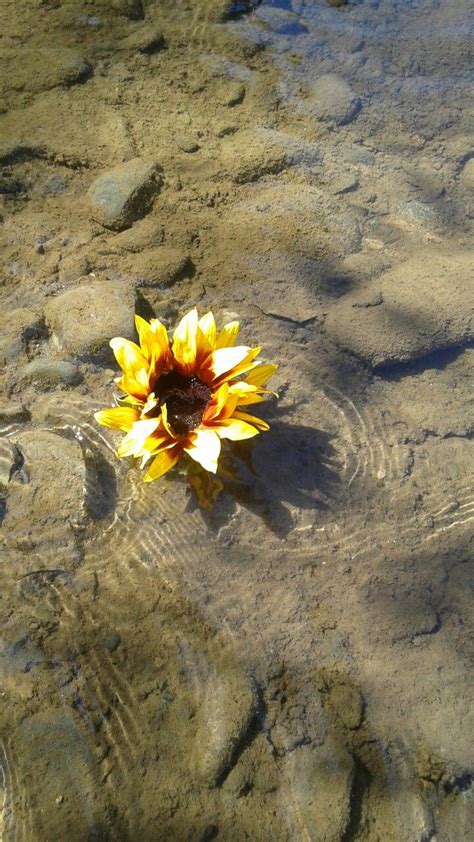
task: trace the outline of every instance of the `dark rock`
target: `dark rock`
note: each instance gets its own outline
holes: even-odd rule
[[[90,213],[92,218],[107,228],[115,230],[122,230],[131,226],[133,222],[141,218],[150,210],[154,197],[159,191],[162,182],[160,174],[160,168],[156,162],[146,158],[136,158],[119,165],[99,176],[90,187],[87,194]]]

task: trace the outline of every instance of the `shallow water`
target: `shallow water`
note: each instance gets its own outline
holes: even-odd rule
[[[3,225],[0,441],[1,555],[0,725],[3,802],[0,829],[5,842],[97,840],[276,840],[280,842],[464,842],[473,823],[470,689],[473,490],[472,423],[472,286],[469,282],[473,182],[470,95],[470,3],[360,1],[337,7],[323,0],[250,3],[200,2],[8,2],[2,5],[0,192]],[[245,342],[263,345],[265,357],[281,365],[273,382],[281,397],[262,408],[271,431],[233,448],[232,473],[212,513],[201,512],[179,476],[145,485],[137,468],[115,458],[116,434],[95,425],[92,412],[110,404],[116,366],[105,350],[111,334],[129,331],[134,309],[172,324],[193,305],[222,319],[239,315]],[[162,189],[133,225],[118,234],[94,221],[86,191],[102,172],[136,157],[150,157],[161,166]],[[81,288],[72,308],[66,293]]]

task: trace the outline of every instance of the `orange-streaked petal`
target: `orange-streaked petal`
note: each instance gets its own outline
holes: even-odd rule
[[[211,401],[203,414],[203,422],[218,417],[222,411],[227,401],[229,391],[229,387],[227,383],[224,383],[215,393]]]
[[[221,439],[242,440],[250,438],[258,435],[260,431],[254,426],[243,420],[238,419],[234,417],[220,421],[213,429]]]
[[[189,374],[194,371],[196,364],[197,342],[198,314],[195,308],[186,314],[181,320],[175,330],[173,335],[172,350],[178,369],[184,374]]]
[[[215,347],[217,349],[234,346],[238,335],[240,323],[237,321],[232,321],[224,326],[219,333],[216,340]]]
[[[144,482],[149,482],[159,478],[169,471],[179,460],[182,455],[183,450],[181,445],[176,445],[172,448],[163,450],[158,453],[153,460],[147,472],[144,477]]]
[[[261,431],[265,431],[269,429],[268,423],[262,419],[258,417],[245,412],[240,411],[236,411],[233,416],[233,417],[247,422],[257,427]]]
[[[99,411],[94,414],[94,418],[102,425],[114,429],[129,431],[132,429],[133,423],[140,418],[140,411],[131,407],[119,407],[121,406]]]
[[[117,454],[120,458],[130,456],[141,456],[143,452],[146,440],[157,430],[160,425],[160,417],[154,419],[140,420],[135,422],[131,430],[122,440],[118,448]]]
[[[163,450],[176,446],[176,439],[171,439],[162,429],[157,431],[145,440],[140,456],[141,456],[141,462],[140,467],[144,467],[147,462],[149,461],[150,457],[157,454]]]
[[[216,473],[221,446],[219,437],[215,431],[209,428],[201,427],[189,435],[188,439],[189,443],[185,450],[188,455],[202,466],[206,470],[212,473]]]
[[[264,364],[258,366],[245,377],[245,382],[249,384],[261,387],[265,386],[268,381],[275,373],[278,369],[278,366],[274,364]]]

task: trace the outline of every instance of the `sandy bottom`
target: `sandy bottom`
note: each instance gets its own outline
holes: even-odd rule
[[[0,567],[0,786],[3,790],[0,836],[5,842],[188,842],[257,840],[280,842],[466,842],[472,838],[474,765],[469,681],[473,495],[472,416],[473,305],[469,245],[474,178],[468,109],[468,0],[329,4],[325,0],[248,3],[117,0],[3,0],[0,111],[1,312]],[[95,425],[92,412],[110,404],[116,370],[106,342],[117,333],[133,336],[133,311],[157,316],[170,325],[190,306],[241,321],[243,338],[281,366],[273,382],[281,397],[264,408],[271,431],[232,449],[230,478],[212,513],[201,512],[179,476],[144,486],[138,468],[115,459],[116,434]],[[118,210],[116,193],[96,207],[101,178],[129,179],[143,178],[137,200]]]

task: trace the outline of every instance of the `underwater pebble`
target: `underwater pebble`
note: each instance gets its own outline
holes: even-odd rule
[[[184,152],[189,153],[193,153],[199,150],[199,144],[192,138],[188,136],[184,135],[178,135],[176,138],[176,143],[179,149]]]
[[[113,652],[117,649],[121,642],[121,636],[116,633],[110,633],[102,640],[102,644],[109,652]]]
[[[12,442],[7,439],[0,440],[0,492],[7,487],[14,472],[22,463],[22,456],[17,446]]]
[[[113,248],[120,249],[131,252],[138,252],[150,247],[159,245],[163,241],[164,235],[164,231],[163,226],[159,224],[153,216],[151,216],[135,223],[132,227],[114,235],[110,243]]]
[[[136,50],[136,51],[147,54],[152,54],[164,48],[165,47],[163,33],[154,26],[145,23],[140,25],[133,33],[120,41],[119,46],[122,49]]]
[[[2,329],[3,336],[0,339],[0,360],[2,364],[14,361],[24,355],[26,348],[26,344],[28,339],[40,334],[42,329],[41,324],[41,318],[37,312],[28,308],[19,308],[9,312],[8,321]]]
[[[356,96],[347,82],[337,74],[329,73],[319,77],[312,87],[310,101],[311,112],[318,120],[339,125],[344,125],[350,123],[361,109],[360,99]]]
[[[144,287],[164,287],[169,286],[185,273],[187,269],[191,269],[191,264],[188,255],[179,250],[162,246],[141,252],[124,261],[123,268],[129,275],[137,286]]]
[[[229,770],[236,747],[242,742],[255,716],[256,698],[253,689],[238,668],[233,671],[224,668],[221,672],[209,675],[206,684],[205,696],[199,715],[198,735],[196,741],[198,754],[197,762],[204,780],[211,786],[217,786]]]
[[[57,546],[67,536],[74,535],[70,523],[81,519],[86,475],[84,462],[79,444],[49,431],[29,430],[15,434],[14,443],[19,449],[24,459],[24,470],[27,482],[10,484],[7,513],[3,525],[10,530],[27,528],[28,532],[41,525],[41,532],[38,536],[38,541]]]
[[[463,188],[468,191],[474,191],[474,158],[470,158],[466,163],[463,168],[460,175],[460,183]]]
[[[9,402],[8,404],[0,404],[0,424],[6,424],[29,421],[30,417],[30,412],[20,403]]]
[[[347,728],[351,729],[355,729],[359,727],[362,721],[364,705],[363,699],[357,688],[344,684],[336,684],[330,688],[330,701],[332,706]]]
[[[143,20],[145,15],[143,7],[142,0],[111,0],[111,5],[113,9],[130,20]]]
[[[123,283],[108,281],[88,280],[87,282],[47,301],[44,312],[47,321],[53,331],[52,342],[71,355],[95,355],[104,353],[108,356],[112,354],[108,344],[111,337],[120,336],[127,338],[134,338],[134,293],[130,286]]]
[[[73,386],[81,383],[83,379],[83,375],[73,363],[66,361],[43,358],[39,357],[26,364],[20,373],[19,379],[23,382],[29,382],[41,388],[46,388],[61,384]]]
[[[88,274],[92,267],[90,260],[85,254],[71,254],[63,258],[59,264],[59,279],[61,283],[68,283],[84,276]]]
[[[294,36],[309,32],[307,28],[302,22],[300,16],[283,8],[263,6],[256,9],[255,14],[274,32],[280,35]]]
[[[115,230],[121,230],[130,227],[134,222],[142,217],[150,210],[153,199],[159,190],[162,182],[160,174],[160,168],[155,161],[145,158],[135,158],[105,172],[94,181],[87,192],[87,199],[89,211],[92,218],[107,228]]]
[[[246,90],[244,85],[238,82],[228,82],[226,85],[220,97],[221,104],[229,107],[233,107],[241,103],[245,97]]]
[[[236,137],[231,137],[223,141],[221,148],[221,169],[214,178],[219,181],[227,176],[237,183],[247,183],[255,181],[264,175],[277,173],[283,170],[287,163],[287,154],[285,149],[264,135],[257,132],[243,131],[237,133]]]

